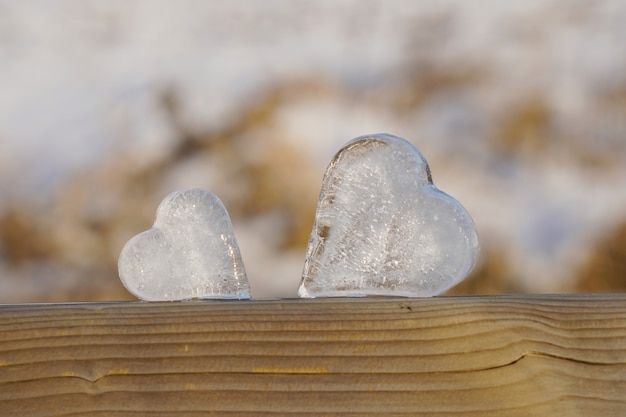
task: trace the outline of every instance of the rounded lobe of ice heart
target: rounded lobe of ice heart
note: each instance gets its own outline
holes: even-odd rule
[[[441,294],[464,279],[472,269],[479,251],[478,239],[472,219],[460,203],[434,186],[428,164],[419,151],[408,141],[387,133],[359,137],[347,143],[336,155],[327,168],[318,202],[313,230],[308,244],[302,280],[298,293],[300,297],[386,295],[391,296],[426,297]]]
[[[209,191],[198,188],[174,192],[167,196],[158,207],[155,223],[152,228],[137,235],[127,242],[120,255],[118,263],[119,275],[124,286],[138,298],[149,301],[182,300],[194,298],[249,298],[249,286],[239,250],[227,212],[220,200]]]

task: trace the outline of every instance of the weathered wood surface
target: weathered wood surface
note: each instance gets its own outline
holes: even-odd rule
[[[626,416],[626,295],[586,296],[558,296],[448,297],[425,299],[391,299],[387,298],[163,303],[106,303],[0,306],[0,415],[5,416],[279,416],[585,416]]]

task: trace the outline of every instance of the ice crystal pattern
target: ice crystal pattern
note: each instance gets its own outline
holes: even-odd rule
[[[458,201],[434,186],[427,161],[411,143],[401,138],[386,134],[357,137],[347,143],[335,156],[326,170],[317,207],[313,229],[308,244],[302,280],[298,293],[302,297],[386,295],[390,296],[427,297],[440,294],[463,280],[472,269],[480,248],[474,224],[468,213]]]
[[[199,188],[174,192],[165,198],[158,207],[155,222],[152,228],[133,237],[124,247],[120,255],[118,265],[120,278],[124,286],[138,298],[149,301],[180,300],[196,298],[249,298],[249,286],[237,243],[235,239],[230,219],[221,201],[209,191]]]

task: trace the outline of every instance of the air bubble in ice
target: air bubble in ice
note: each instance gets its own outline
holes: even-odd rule
[[[169,300],[181,300],[195,298],[249,298],[249,286],[237,243],[235,239],[230,219],[221,201],[209,191],[199,188],[174,192],[165,198],[158,208],[155,222],[152,228],[133,237],[124,247],[120,255],[118,265],[121,281],[128,290],[140,299],[152,301]]]
[[[392,135],[379,134],[357,138],[347,143],[335,156],[326,170],[318,203],[313,229],[308,244],[302,280],[298,293],[302,297],[383,295],[417,297],[433,296],[441,293],[463,280],[472,269],[479,250],[479,244],[474,225],[468,213],[459,202],[434,186],[428,164],[419,151],[408,141]]]

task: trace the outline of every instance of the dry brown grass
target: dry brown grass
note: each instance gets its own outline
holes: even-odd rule
[[[11,265],[18,266],[28,261],[49,259],[58,256],[59,249],[56,244],[52,239],[45,225],[39,220],[40,216],[35,213],[30,212],[21,207],[10,207],[0,214],[0,251],[3,259]]]
[[[575,288],[576,292],[591,293],[603,293],[622,292],[626,291],[626,221],[620,225],[608,236],[597,244],[586,263],[581,269],[579,274],[578,283]]]
[[[500,154],[509,155],[536,155],[547,148],[549,137],[549,130],[551,118],[551,111],[543,98],[539,95],[534,95],[519,103],[507,112],[500,124],[498,130],[494,136],[492,144],[494,150]]]
[[[506,258],[503,254],[493,249],[482,250],[479,262],[471,273],[466,279],[445,293],[449,295],[472,294],[504,294],[519,293],[523,292],[520,287],[516,285],[516,281],[514,275]]]

